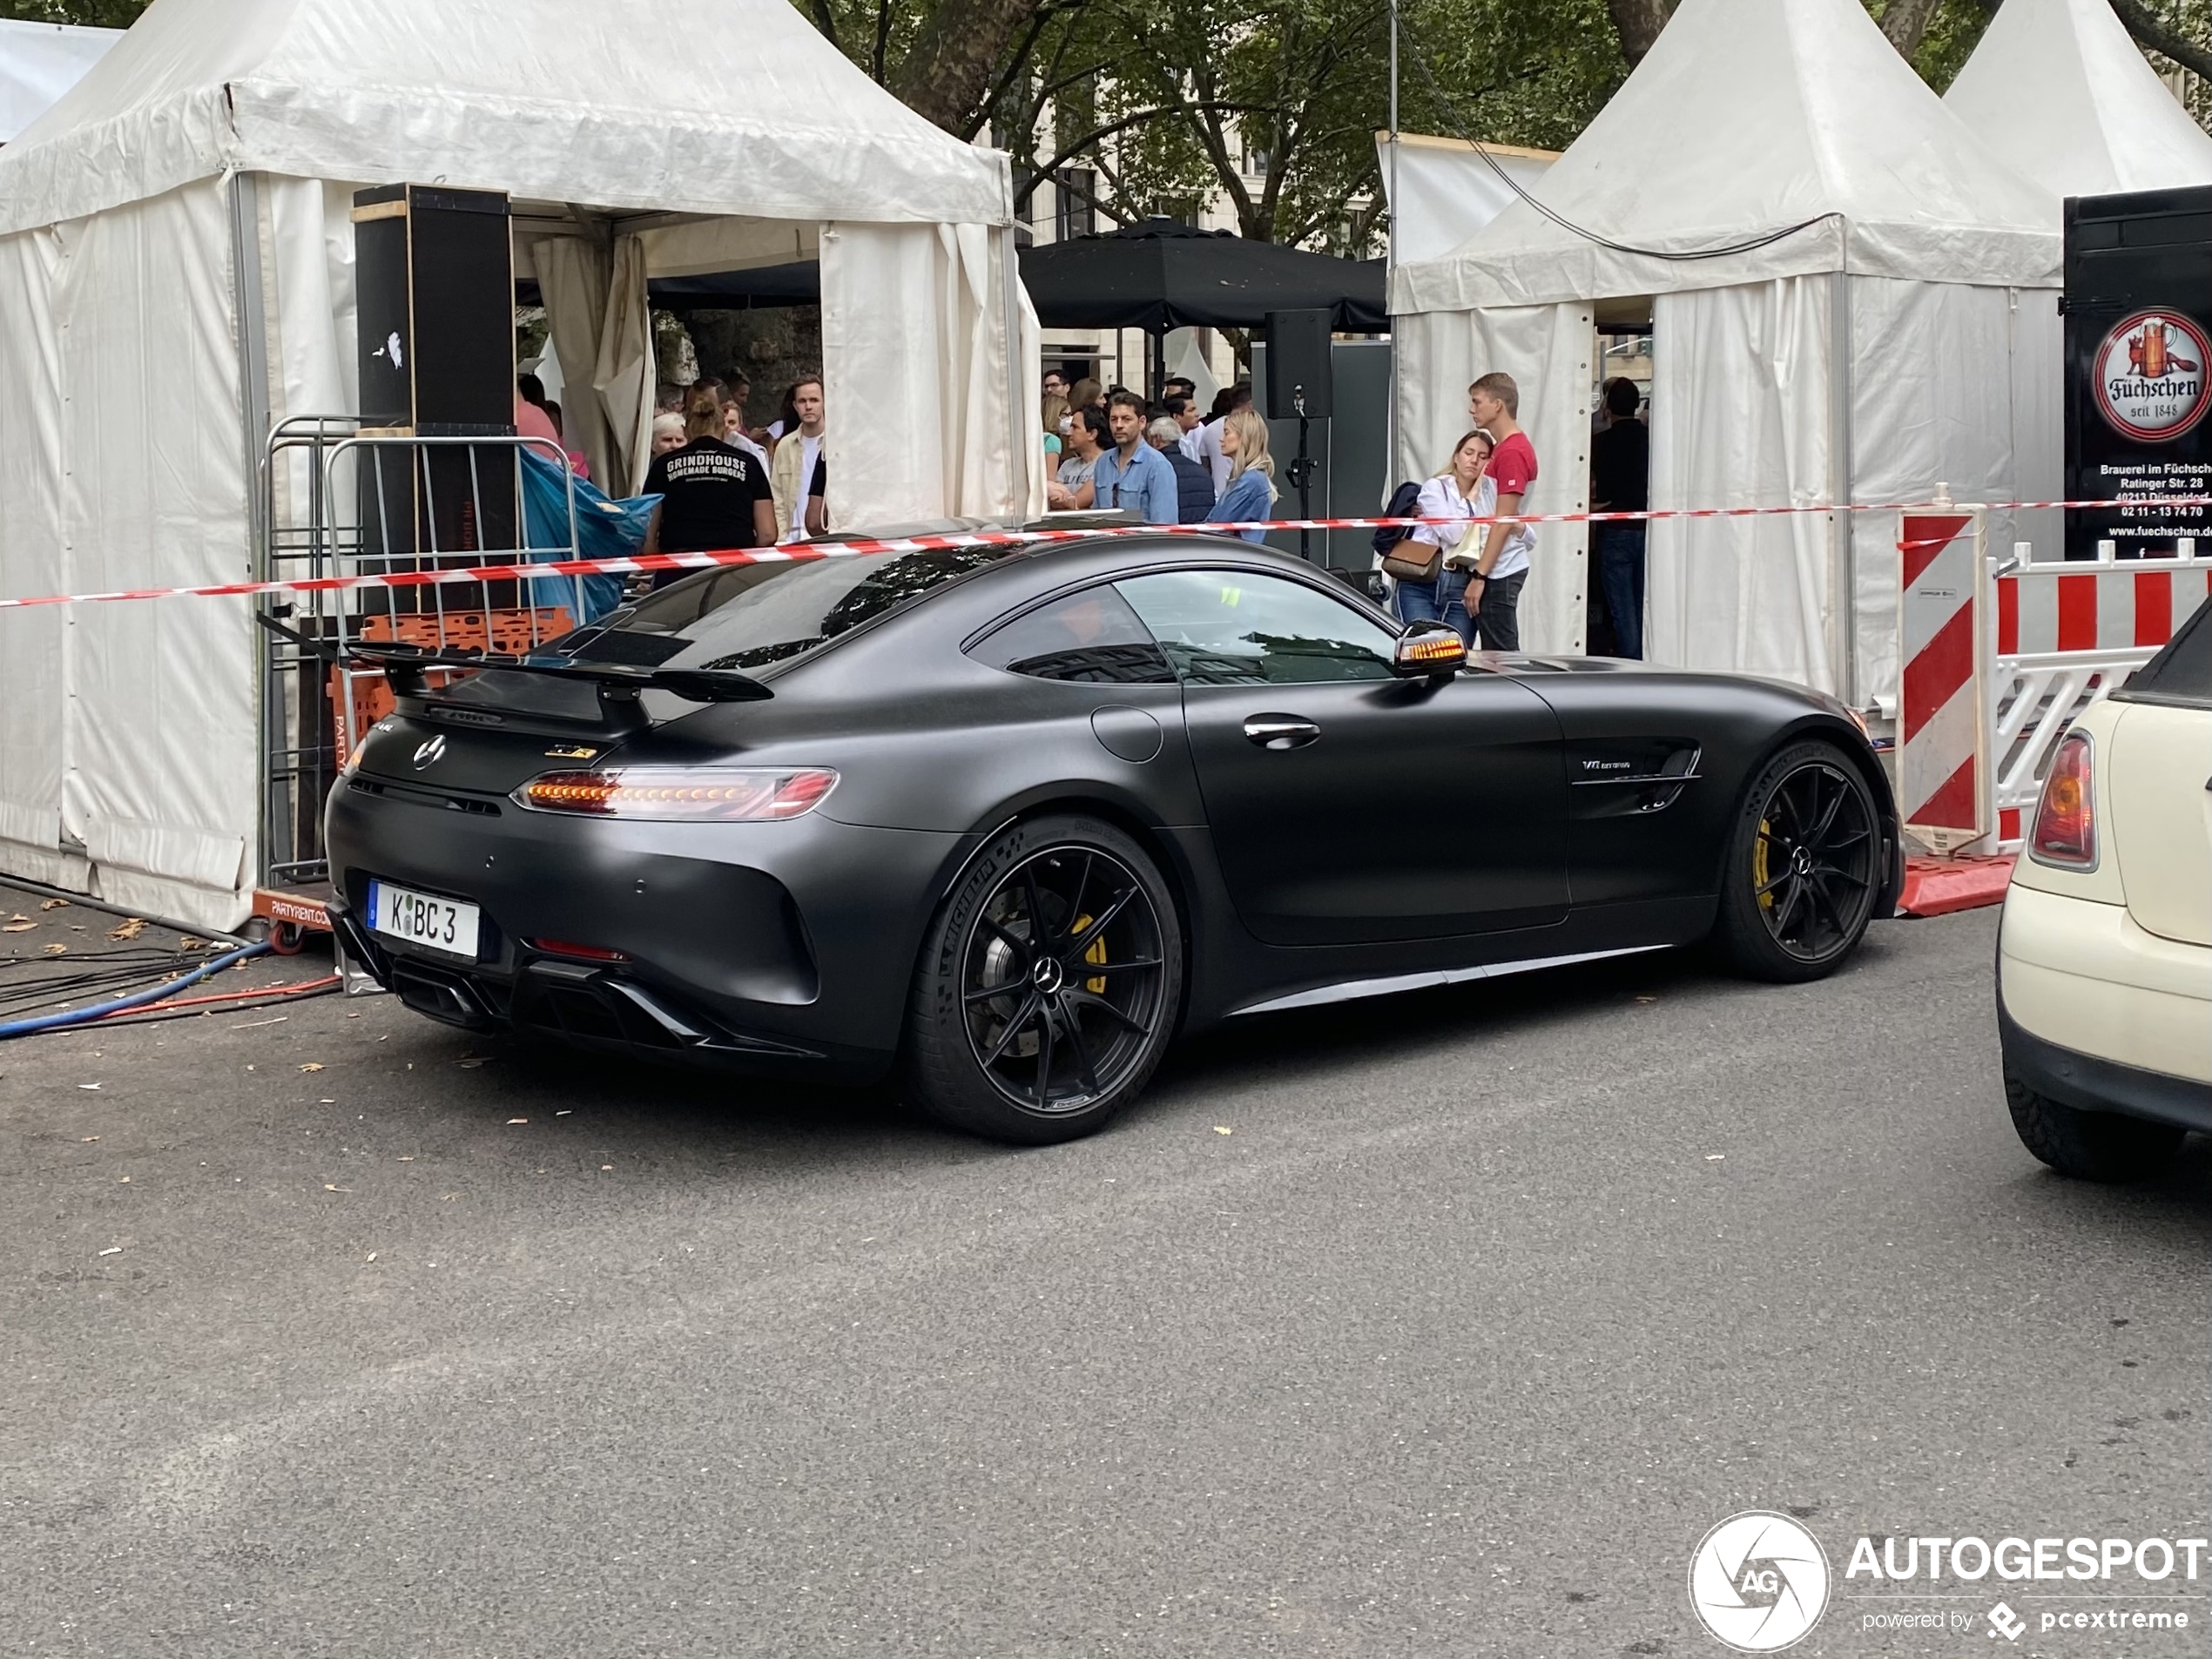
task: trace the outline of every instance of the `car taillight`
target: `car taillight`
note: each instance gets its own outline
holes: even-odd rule
[[[2055,752],[2038,807],[2030,840],[2031,853],[2038,862],[2068,867],[2090,868],[2097,863],[2093,800],[2091,744],[2087,733],[2073,732],[2063,738]]]
[[[539,811],[624,819],[685,821],[753,821],[788,819],[806,813],[825,799],[839,779],[836,772],[826,769],[670,767],[649,765],[546,773],[525,784],[511,796],[519,806]]]

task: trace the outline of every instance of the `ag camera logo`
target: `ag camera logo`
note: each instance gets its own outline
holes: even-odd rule
[[[1708,1531],[1693,1554],[1689,1574],[1689,1599],[1699,1621],[1715,1639],[1742,1653],[1771,1653],[1789,1648],[1813,1629],[1826,1608],[1831,1591],[1831,1572],[1824,1553],[1811,1532],[1791,1516],[1753,1510],[1731,1516]]]

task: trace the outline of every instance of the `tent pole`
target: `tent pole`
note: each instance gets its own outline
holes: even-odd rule
[[[1157,405],[1163,395],[1165,375],[1165,327],[1151,332],[1151,361],[1147,397],[1148,402]]]
[[[262,471],[270,425],[270,390],[259,175],[240,171],[229,175],[227,192],[231,222],[233,300],[239,357],[240,431],[246,493],[247,568],[257,580],[269,577],[268,533]],[[260,739],[259,839],[253,873],[256,886],[267,880],[279,847],[285,844],[283,826],[290,813],[290,802],[277,799],[273,757],[286,748],[284,709],[268,649],[258,640],[252,646],[258,666],[254,679]]]
[[[1852,443],[1853,372],[1848,219],[1838,219],[1843,245],[1838,269],[1831,275],[1831,372],[1830,502],[1841,509],[1851,504],[1854,489]],[[1829,632],[1835,694],[1854,710],[1864,706],[1857,654],[1857,561],[1853,513],[1840,510],[1831,515],[1830,603],[1831,613]]]
[[[1389,144],[1387,195],[1388,222],[1386,259],[1386,311],[1389,305],[1398,260],[1397,210],[1400,200],[1398,170],[1400,145],[1399,112],[1399,0],[1390,0],[1388,13],[1389,46]],[[1391,337],[1389,383],[1386,419],[1385,501],[1388,496],[1397,462],[1399,372],[1394,327]]]

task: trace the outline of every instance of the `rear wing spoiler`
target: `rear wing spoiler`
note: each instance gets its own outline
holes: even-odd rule
[[[492,671],[521,673],[594,686],[604,720],[617,729],[631,729],[644,724],[637,697],[646,690],[664,691],[696,704],[758,702],[772,698],[772,689],[744,674],[725,670],[651,667],[626,664],[583,661],[566,657],[514,656],[480,651],[436,651],[406,643],[316,640],[263,613],[257,613],[256,621],[304,651],[334,665],[344,661],[374,665],[384,673],[396,698],[428,705],[451,702],[435,697],[427,677],[431,671]]]

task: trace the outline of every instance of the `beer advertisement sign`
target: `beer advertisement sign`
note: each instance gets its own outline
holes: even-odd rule
[[[2121,436],[2143,443],[2161,443],[2177,439],[2195,428],[2207,410],[2209,364],[2212,364],[2212,344],[2196,321],[2175,310],[2155,309],[2137,312],[2123,320],[2106,334],[2094,356],[2094,395],[2101,416]]]

